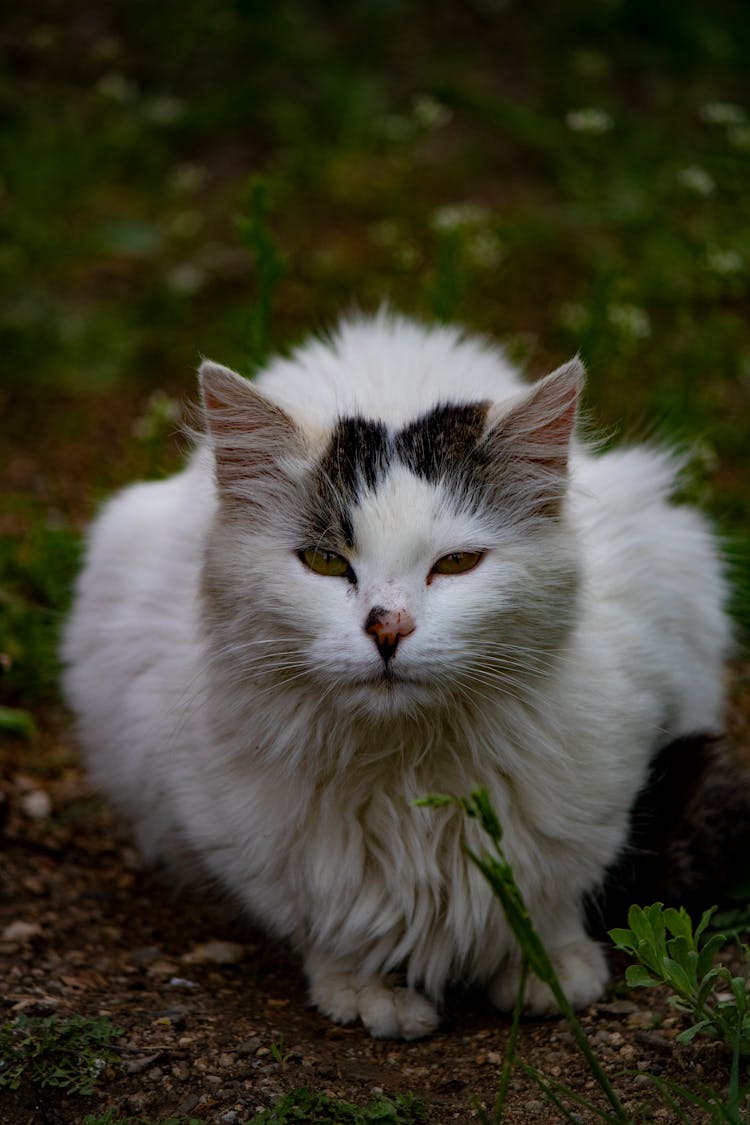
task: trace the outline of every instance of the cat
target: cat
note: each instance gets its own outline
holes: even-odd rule
[[[417,808],[414,801],[434,790],[462,795],[483,784],[502,823],[506,854],[570,1000],[580,1008],[600,997],[609,978],[604,950],[586,934],[584,905],[626,846],[631,809],[658,752],[673,740],[721,730],[729,630],[724,571],[713,536],[697,511],[670,503],[678,467],[672,455],[644,446],[597,453],[575,434],[584,369],[577,358],[529,386],[498,349],[451,326],[424,326],[386,311],[344,320],[334,334],[272,361],[253,383],[208,360],[199,368],[205,429],[185,469],[168,480],[132,485],[107,503],[93,526],[63,646],[65,688],[92,776],[132,822],[144,854],[192,877],[208,876],[241,902],[247,913],[302,956],[313,1005],[337,1023],[361,1021],[374,1037],[418,1038],[436,1029],[449,982],[476,983],[502,1011],[514,1007],[521,957],[500,908],[464,850],[486,847],[479,828],[455,807]],[[554,1011],[552,993],[536,978],[527,980],[525,1006],[532,1014]]]

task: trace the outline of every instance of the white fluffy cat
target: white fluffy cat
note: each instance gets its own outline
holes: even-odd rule
[[[676,467],[667,455],[640,447],[594,456],[573,435],[583,367],[575,360],[529,388],[499,352],[448,327],[426,328],[385,313],[344,323],[330,341],[312,341],[250,382],[209,361],[200,367],[207,438],[175,478],[129,487],[106,506],[94,525],[64,646],[66,685],[93,777],[133,822],[145,854],[191,871],[196,863],[240,900],[250,915],[301,951],[316,1007],[340,1023],[361,1019],[374,1036],[416,1038],[436,1028],[442,993],[451,980],[480,982],[500,1009],[513,1007],[520,957],[501,910],[461,846],[485,847],[477,826],[453,808],[415,808],[414,800],[433,790],[463,795],[484,784],[503,825],[505,851],[570,998],[580,1007],[600,996],[607,979],[606,958],[584,930],[582,902],[626,843],[629,811],[659,747],[682,735],[719,730],[722,713],[722,663],[728,644],[724,580],[712,538],[699,514],[668,502]],[[526,1006],[535,1013],[552,1009],[551,994],[530,979]]]

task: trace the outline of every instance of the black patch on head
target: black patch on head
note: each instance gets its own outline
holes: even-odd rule
[[[393,445],[384,424],[358,417],[340,418],[313,481],[313,497],[310,515],[310,533],[314,541],[326,538],[349,546],[352,541],[352,529],[349,511],[366,490],[375,488],[386,474]]]
[[[412,472],[431,482],[447,477],[455,481],[482,468],[484,459],[480,445],[485,425],[489,403],[470,404],[445,404],[435,408],[400,431],[393,440],[397,456]]]
[[[491,456],[483,438],[489,402],[470,404],[444,404],[435,408],[394,434],[390,434],[383,423],[358,417],[339,419],[313,480],[311,499],[305,531],[313,544],[324,540],[334,548],[351,546],[353,533],[350,512],[366,491],[376,489],[394,462],[399,461],[416,475],[430,482],[449,479],[452,492],[467,497],[476,497],[478,485],[486,478]]]

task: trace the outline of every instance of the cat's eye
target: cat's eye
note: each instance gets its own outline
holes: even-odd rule
[[[483,552],[475,551],[456,551],[448,554],[437,560],[432,569],[431,575],[457,575],[467,573],[476,567],[483,557]]]
[[[308,548],[299,552],[300,559],[309,569],[318,574],[324,576],[353,578],[353,572],[348,561],[337,553],[321,548]]]

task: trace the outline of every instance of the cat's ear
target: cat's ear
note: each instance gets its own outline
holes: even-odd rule
[[[290,457],[301,454],[303,445],[302,435],[290,417],[244,378],[230,369],[205,359],[198,370],[206,426],[215,455],[217,478],[220,487],[243,498],[260,500],[260,488],[284,483],[289,479],[285,467]]]
[[[532,491],[537,491],[536,506],[550,512],[558,511],[564,488],[571,443],[577,416],[579,400],[585,377],[584,367],[579,358],[575,357],[535,384],[508,408],[506,403],[491,408],[488,417],[490,428],[488,435],[494,458],[501,465],[514,464],[520,468]]]

